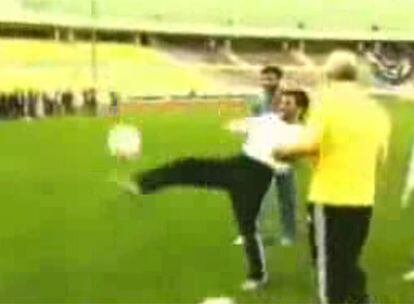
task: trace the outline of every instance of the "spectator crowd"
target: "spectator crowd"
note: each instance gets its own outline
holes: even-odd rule
[[[106,114],[110,111],[116,114],[119,103],[119,95],[115,92],[103,93],[93,89],[86,89],[82,91],[75,91],[68,89],[68,90],[48,92],[44,91],[28,90],[17,90],[10,92],[0,92],[0,119],[39,118],[50,116],[84,114],[95,115]]]

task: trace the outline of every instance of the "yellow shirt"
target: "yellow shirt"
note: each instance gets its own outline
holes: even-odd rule
[[[384,109],[354,85],[345,83],[332,84],[322,92],[320,104],[311,111],[307,125],[304,140],[311,140],[320,147],[320,155],[315,165],[310,188],[309,199],[312,203],[339,206],[368,206],[374,204],[375,186],[375,180],[377,161],[386,157],[388,141],[390,130],[390,121]]]

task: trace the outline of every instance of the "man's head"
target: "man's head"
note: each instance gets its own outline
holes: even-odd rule
[[[261,70],[260,74],[260,78],[261,86],[262,86],[264,90],[274,93],[279,87],[280,81],[283,76],[283,72],[282,71],[279,67],[275,66],[266,66]]]
[[[289,123],[294,123],[303,119],[307,112],[309,105],[309,98],[306,92],[302,90],[298,89],[292,89],[290,90],[286,90],[282,91],[281,100],[277,104],[277,106],[275,102],[275,109],[280,115],[281,119]]]
[[[333,51],[328,58],[325,64],[324,70],[326,75],[328,79],[335,81],[356,81],[358,72],[357,71],[357,59],[354,53],[347,51]]]

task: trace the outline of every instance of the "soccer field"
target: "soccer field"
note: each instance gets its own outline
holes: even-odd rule
[[[242,248],[230,245],[236,233],[228,198],[225,193],[185,188],[172,188],[150,196],[132,197],[122,193],[109,180],[116,170],[125,173],[152,167],[181,156],[224,156],[238,152],[241,139],[220,129],[221,124],[231,117],[238,117],[244,114],[244,109],[227,107],[219,110],[212,105],[159,111],[149,109],[125,116],[125,120],[136,124],[143,131],[143,156],[138,162],[120,164],[110,157],[105,148],[107,132],[112,119],[79,117],[57,118],[28,122],[21,121],[1,122],[0,141],[1,145],[0,172],[0,303],[196,303],[207,297],[231,296],[238,303],[311,303],[314,299],[313,273],[311,269],[307,243],[303,199],[301,207],[299,243],[292,248],[283,248],[276,244],[266,248],[271,283],[265,290],[252,294],[243,294],[238,288],[244,277]],[[409,268],[414,247],[413,223],[414,206],[402,212],[399,207],[399,197],[410,144],[414,138],[414,104],[385,100],[385,105],[393,117],[393,131],[389,163],[379,178],[378,200],[370,238],[363,261],[369,274],[369,287],[380,303],[412,303],[414,299],[414,286],[401,282],[401,274]],[[277,212],[271,212],[270,217],[266,219],[265,234],[278,234]],[[306,167],[299,169],[302,198],[308,176]]]

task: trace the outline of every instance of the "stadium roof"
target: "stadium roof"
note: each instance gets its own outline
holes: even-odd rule
[[[28,11],[14,11],[0,14],[0,26],[50,27],[60,28],[85,29],[90,29],[95,28],[100,31],[109,31],[143,33],[141,32],[168,35],[188,35],[216,37],[243,38],[282,39],[325,40],[360,41],[414,41],[414,36],[411,31],[391,30],[375,30],[327,30],[303,29],[288,27],[266,27],[234,25],[219,25],[189,22],[190,23],[169,23],[150,21],[133,22],[133,21],[116,18],[103,17],[95,20],[91,18],[80,16],[66,16],[32,12]]]

